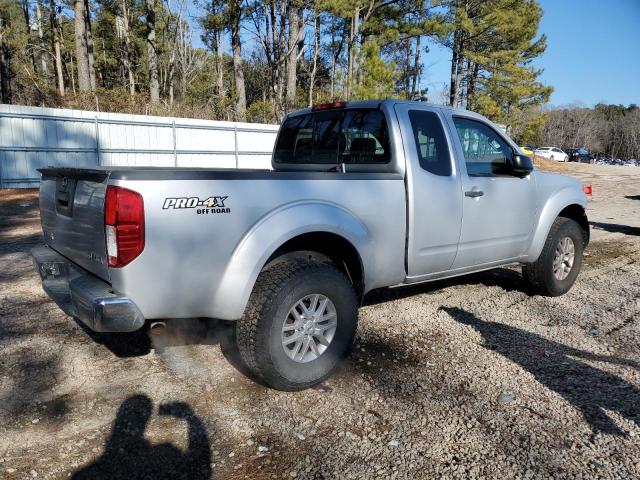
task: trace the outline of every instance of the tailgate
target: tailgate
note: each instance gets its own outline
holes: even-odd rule
[[[109,171],[102,170],[56,168],[39,169],[42,174],[40,189],[40,213],[45,243],[68,259],[104,280],[109,281],[109,275],[106,251],[104,219],[104,203]]]

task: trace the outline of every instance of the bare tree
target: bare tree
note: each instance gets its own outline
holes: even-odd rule
[[[35,6],[36,4],[36,13],[37,25],[39,44],[39,53],[41,72],[45,78],[49,76],[49,73],[47,59],[47,55],[48,53],[45,46],[43,24],[42,12],[41,5],[41,0],[37,0]]]
[[[350,99],[353,85],[355,70],[356,72],[356,61],[358,54],[358,44],[360,20],[360,7],[356,6],[352,17],[351,18],[351,25],[348,43],[348,55],[347,76],[345,86],[345,96],[347,100]]]
[[[134,97],[135,94],[135,86],[136,82],[135,77],[135,73],[133,69],[132,53],[129,22],[130,10],[128,6],[128,0],[121,0],[121,8],[119,14],[116,19],[116,23],[117,33],[120,40],[121,62],[123,66],[124,74],[128,80],[129,94]]]
[[[9,63],[10,59],[9,53],[9,49],[6,43],[6,28],[3,19],[0,17],[0,95],[2,103],[11,103],[12,98],[11,85],[11,72]]]
[[[54,0],[49,0],[50,16],[50,26],[52,33],[51,37],[52,37],[57,85],[59,96],[65,96],[65,89],[63,71],[60,36],[60,29],[57,18],[57,8]]]
[[[312,68],[310,74],[309,88],[308,105],[310,108],[313,104],[314,89],[315,85],[318,67],[319,53],[321,37],[321,23],[320,14],[316,11],[314,14],[314,46],[312,64]]]
[[[187,88],[205,67],[206,63],[206,53],[201,49],[193,48],[193,33],[188,23],[183,21],[179,23],[178,34],[175,45],[175,49],[177,56],[177,63],[181,84],[181,94],[184,98],[187,92]]]
[[[85,29],[87,49],[87,55],[89,71],[89,75],[91,90],[94,91],[96,87],[95,63],[94,54],[93,40],[90,16],[89,0],[85,0]]]
[[[146,0],[147,41],[148,64],[149,76],[149,83],[150,99],[152,103],[157,103],[159,100],[159,85],[157,61],[156,40],[155,25],[156,21],[155,6],[155,0]]]
[[[246,99],[244,75],[242,62],[240,29],[241,23],[242,11],[241,0],[231,0],[229,6],[229,18],[231,33],[231,41],[236,97],[236,117],[238,121],[246,121]]]
[[[91,84],[87,43],[85,0],[74,0],[75,26],[75,40],[76,62],[78,77],[78,87],[81,92],[91,90]]]
[[[297,64],[298,62],[300,46],[304,34],[302,10],[295,0],[289,4],[289,30],[287,60],[287,79],[286,100],[287,108],[293,107],[295,103],[296,97]]]

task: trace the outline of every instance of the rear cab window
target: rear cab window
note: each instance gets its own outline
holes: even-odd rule
[[[292,164],[382,164],[389,163],[391,159],[387,126],[384,113],[378,109],[368,108],[354,108],[313,112],[288,118],[281,127],[274,151],[274,159],[275,163]]]
[[[438,116],[435,112],[424,110],[410,110],[408,113],[418,156],[419,163],[422,168],[430,173],[440,176],[452,176],[452,166],[447,142],[442,124]]]

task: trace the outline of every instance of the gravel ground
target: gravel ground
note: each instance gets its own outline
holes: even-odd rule
[[[282,393],[256,385],[235,368],[234,354],[224,347],[228,326],[196,320],[170,324],[163,334],[93,336],[64,314],[43,293],[27,252],[41,241],[35,191],[0,191],[0,478],[294,478],[624,478],[640,478],[640,169],[572,164],[555,168],[568,169],[595,188],[588,212],[594,230],[583,269],[574,288],[560,299],[526,295],[517,268],[500,268],[481,274],[409,288],[372,292],[361,309],[357,341],[352,354],[337,373],[320,387],[299,393]]]

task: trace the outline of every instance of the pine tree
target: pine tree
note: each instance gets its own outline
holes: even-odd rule
[[[394,64],[385,62],[380,56],[380,49],[375,40],[370,40],[365,43],[362,48],[359,60],[359,72],[361,80],[353,90],[353,98],[359,100],[393,98],[395,92],[394,88],[397,78],[397,72]]]

